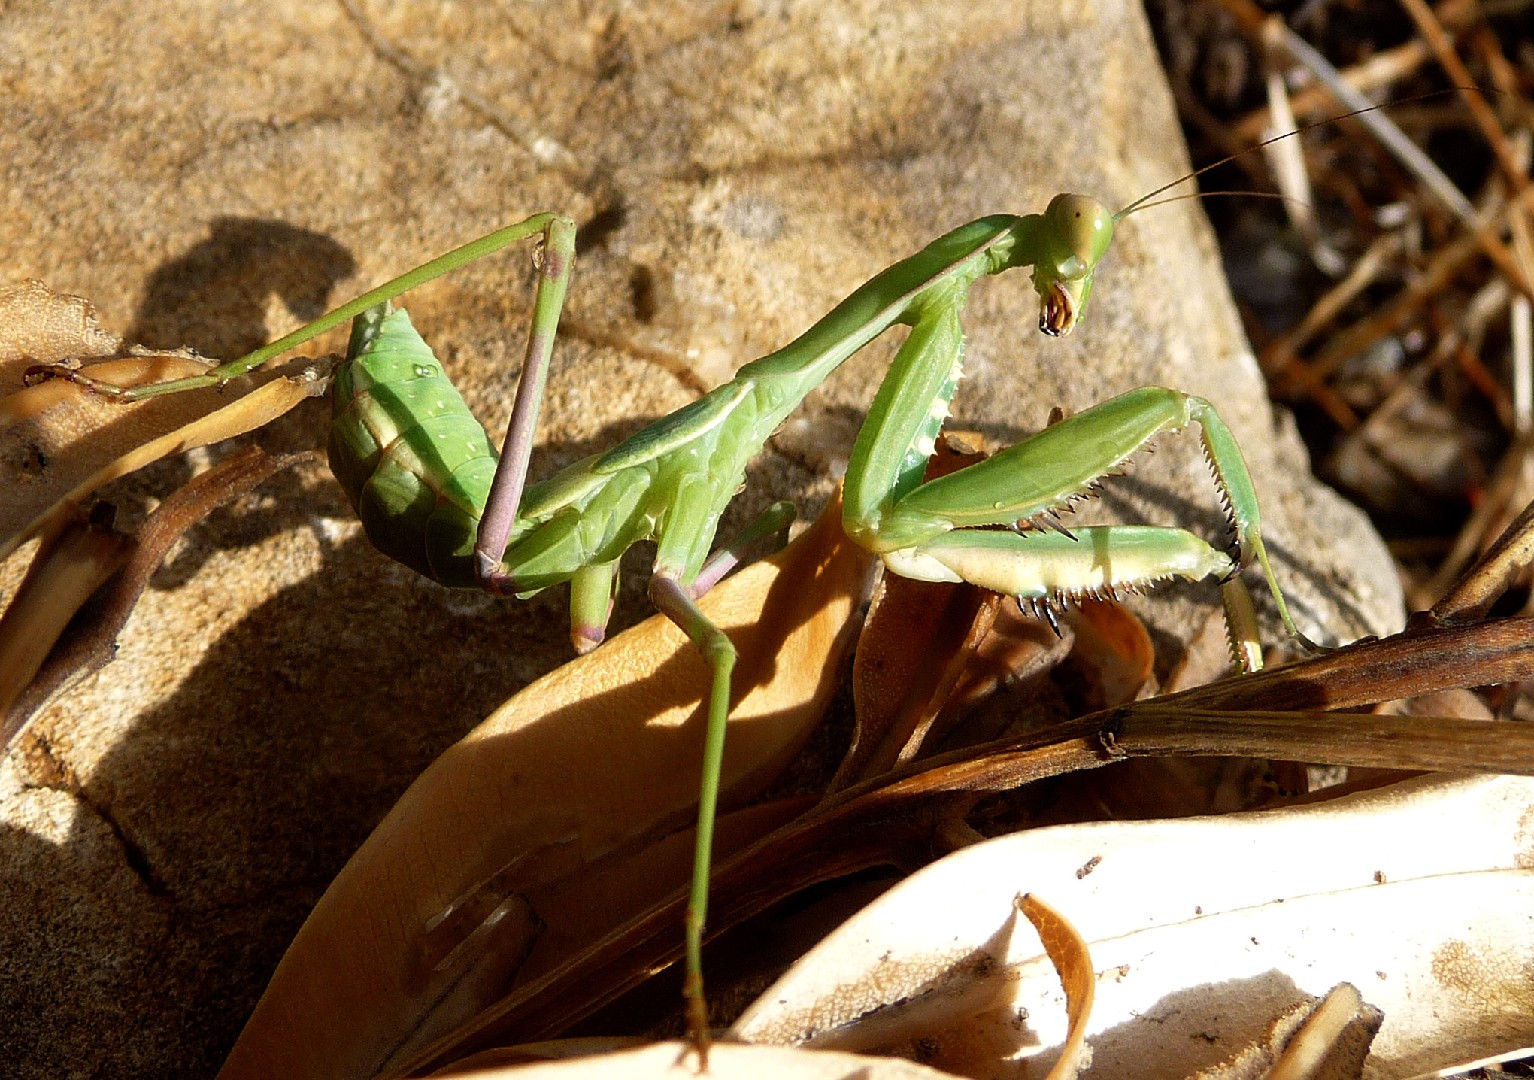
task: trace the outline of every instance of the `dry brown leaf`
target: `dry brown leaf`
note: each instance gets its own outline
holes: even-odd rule
[[[38,672],[51,649],[81,605],[116,569],[127,556],[131,541],[127,536],[92,522],[70,519],[46,535],[17,592],[0,617],[0,718],[7,717],[14,703]],[[13,732],[10,724],[0,723],[0,748],[8,745]]]
[[[1052,801],[1040,821],[1045,823],[1106,818],[1119,819],[1175,817],[1250,809],[1272,796],[1268,762],[1253,759],[1173,757],[1130,761],[1104,773],[1063,779],[1054,792]],[[1083,671],[1083,693],[1088,695],[1087,708],[1114,708],[1155,694],[1154,649],[1146,626],[1131,610],[1116,602],[1088,602],[1069,617],[1076,642],[1071,661]],[[1222,618],[1215,616],[1210,621],[1217,624],[1222,674],[1230,674],[1230,656]]]
[[[68,542],[67,552],[46,540],[35,556],[25,580],[0,620],[0,745],[9,747],[33,717],[67,688],[113,660],[117,638],[167,552],[190,529],[218,507],[245,494],[277,472],[296,463],[306,455],[271,456],[254,447],[248,447],[198,475],[159,504],[132,538],[94,528]]]
[[[22,480],[0,511],[0,558],[105,484],[162,458],[255,430],[324,389],[322,379],[307,365],[289,376],[263,372],[249,377],[257,387],[231,402],[226,388],[188,391],[131,404],[116,404],[70,383],[55,380],[25,389],[0,402],[0,467]],[[159,355],[109,361],[84,368],[92,378],[126,387],[158,382],[206,372],[207,364],[181,357]]]
[[[1226,699],[1238,698],[1248,709],[1307,701],[1352,708],[1398,694],[1469,681],[1492,682],[1529,677],[1529,620],[1514,619],[1470,628],[1418,630],[1391,640],[1363,643],[1286,669],[1060,723],[1020,738],[947,757],[921,772],[907,767],[888,779],[833,798],[715,869],[710,915],[718,925],[731,926],[805,887],[875,866],[916,867],[931,857],[933,840],[956,799],[1021,787],[1033,781],[1147,755],[1295,757],[1357,765],[1409,763],[1428,768],[1504,769],[1504,762],[1532,761],[1527,724],[1413,720],[1306,712],[1230,712]],[[497,1006],[494,1013],[444,1039],[417,1060],[420,1067],[440,1067],[464,1055],[518,1039],[550,1038],[612,999],[592,989],[620,985],[626,973],[658,970],[677,958],[676,923],[681,917],[680,897],[562,969]],[[923,925],[942,936],[950,933],[956,912],[986,889],[969,882],[952,890],[922,915]],[[785,1031],[821,1031],[821,1019],[834,1026],[844,999],[855,992],[844,987],[813,1007],[816,1016],[792,1018]],[[1072,876],[1092,878],[1101,859],[1093,852],[1073,853]],[[880,973],[879,986],[904,985],[903,964],[891,975]],[[1003,1019],[999,1032],[1011,1039],[1015,1025]],[[1158,865],[1146,879],[1159,882],[1164,875]],[[1158,856],[1151,843],[1141,857]],[[1436,659],[1424,668],[1422,654]]]
[[[1089,705],[1093,708],[1109,708],[1124,704],[1154,692],[1154,648],[1144,623],[1129,610],[1116,602],[1087,600],[1068,616],[1075,633],[1074,661],[1087,669],[1089,685],[1099,697]]]
[[[1019,718],[1001,702],[1016,700],[1016,694],[1001,697],[1024,686],[1037,688],[1061,662],[1067,661],[1077,639],[1067,620],[1061,624],[1063,634],[1057,635],[1047,622],[1022,611],[1014,602],[1000,603],[988,633],[969,659],[933,726],[934,734],[947,737],[927,739],[926,752],[974,745],[1046,722],[1041,710],[1026,710],[1027,715]],[[995,705],[992,711],[984,708],[988,698]]]
[[[546,919],[536,947],[517,975],[522,983],[546,973],[590,943],[597,929],[612,927],[664,899],[691,876],[695,830],[688,826],[634,852],[596,861],[575,874],[527,891],[528,903],[536,910],[558,912],[558,919]],[[810,809],[815,800],[806,797],[770,801],[720,816],[714,840],[715,866]]]
[[[478,1013],[532,971],[548,971],[569,949],[591,942],[634,911],[635,898],[619,895],[577,907],[560,901],[587,880],[683,824],[697,798],[707,667],[679,630],[658,615],[529,686],[435,762],[408,791],[333,883],[298,934],[220,1075],[226,1078],[366,1076]],[[779,555],[747,568],[707,593],[700,606],[732,637],[740,653],[724,774],[724,800],[738,803],[771,779],[800,747],[829,699],[865,584],[870,558],[843,537],[837,505]],[[662,894],[686,882],[685,864],[672,880],[651,880],[651,891]]]
[[[897,763],[915,757],[951,691],[989,630],[1002,598],[969,585],[911,581],[886,573],[879,584],[861,635],[853,671],[853,690],[858,722],[853,743],[829,790],[835,791],[884,772]]]
[[[1168,817],[1251,808],[1253,790],[1262,790],[1263,766],[1235,759],[1168,758],[1130,761],[1105,772],[1064,778],[1051,789],[1049,803],[1038,808],[1034,821],[1041,824],[1102,818]],[[1068,664],[1079,676],[1071,686],[1078,696],[1078,712],[1121,706],[1153,694],[1155,686],[1153,645],[1144,623],[1130,609],[1116,602],[1088,601],[1067,615],[1065,622],[1071,629],[1072,649]],[[1228,673],[1229,656],[1221,632],[1221,652]]]

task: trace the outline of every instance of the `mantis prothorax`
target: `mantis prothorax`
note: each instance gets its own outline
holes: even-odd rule
[[[192,378],[127,390],[95,382],[70,369],[42,369],[123,401],[223,383],[354,317],[349,354],[334,376],[330,461],[373,541],[385,553],[444,584],[524,597],[568,580],[574,647],[585,652],[604,639],[620,556],[637,541],[658,544],[649,592],[657,608],[683,630],[713,667],[693,874],[685,931],[685,993],[694,1043],[705,1053],[707,1036],[701,961],[711,848],[735,654],[731,641],[701,612],[695,601],[734,564],[745,540],[784,527],[791,511],[781,505],[710,559],[720,515],[743,482],[745,466],[804,397],[850,356],[898,322],[909,328],[851,451],[845,479],[843,518],[847,534],[900,576],[933,581],[966,581],[1013,596],[1047,617],[1071,599],[1112,594],[1170,577],[1218,579],[1245,598],[1235,575],[1253,560],[1260,566],[1287,630],[1299,636],[1268,561],[1253,484],[1235,441],[1209,401],[1169,389],[1145,386],[1099,404],[958,473],[923,484],[923,473],[962,373],[962,306],[978,277],[1028,266],[1041,301],[1040,330],[1053,337],[1068,334],[1082,315],[1116,223],[1139,203],[1115,214],[1087,195],[1061,194],[1041,214],[988,216],[962,226],[874,276],[789,345],[741,367],[732,380],[620,443],[523,490],[537,417],[575,250],[576,223],[559,214],[541,214],[478,239],[361,296],[257,352]],[[522,238],[539,238],[537,287],[526,359],[501,456],[392,297]],[[1179,528],[1136,526],[1023,529],[1078,497],[1157,436],[1197,421],[1235,539],[1228,553]]]

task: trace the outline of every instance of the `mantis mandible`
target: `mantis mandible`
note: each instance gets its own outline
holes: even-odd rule
[[[786,526],[791,511],[780,503],[711,557],[719,517],[742,484],[745,467],[790,412],[841,363],[897,323],[909,328],[855,441],[845,476],[843,519],[847,534],[900,576],[933,581],[965,581],[1009,595],[1047,618],[1074,599],[1140,588],[1163,578],[1216,579],[1245,596],[1235,576],[1253,561],[1260,567],[1285,628],[1301,640],[1263,547],[1256,493],[1237,444],[1209,401],[1170,389],[1144,386],[1103,402],[958,473],[923,484],[923,472],[961,376],[964,338],[959,319],[970,289],[979,277],[1028,266],[1041,302],[1039,328],[1050,336],[1067,335],[1081,318],[1116,224],[1151,196],[1112,213],[1090,196],[1061,194],[1041,214],[988,216],[959,227],[872,277],[791,343],[740,368],[732,380],[602,452],[527,487],[527,468],[557,327],[572,271],[577,225],[565,216],[548,212],[488,234],[388,282],[249,355],[191,378],[130,389],[100,383],[66,367],[37,368],[30,377],[65,377],[116,400],[132,400],[225,382],[352,318],[349,353],[335,373],[329,459],[374,544],[386,554],[446,585],[521,597],[569,581],[572,640],[583,653],[603,641],[622,553],[640,540],[658,543],[649,593],[656,607],[689,637],[712,668],[692,883],[685,923],[685,994],[690,1028],[701,1057],[707,1050],[707,1023],[701,961],[713,833],[735,649],[695,602],[732,567],[747,543]],[[393,297],[476,259],[529,237],[538,239],[537,282],[526,356],[503,451],[497,452]],[[1197,422],[1234,537],[1229,553],[1180,528],[1092,525],[1069,531],[1049,517],[1157,437]]]

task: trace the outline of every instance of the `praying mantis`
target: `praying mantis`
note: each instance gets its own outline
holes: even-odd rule
[[[702,1053],[708,1036],[701,960],[712,839],[730,698],[734,646],[695,603],[755,539],[783,528],[791,511],[776,506],[717,552],[712,551],[721,514],[743,482],[745,466],[780,424],[835,368],[897,323],[909,329],[854,444],[845,478],[843,520],[847,533],[899,575],[923,580],[965,581],[1011,595],[1048,619],[1071,600],[1140,588],[1163,578],[1218,579],[1238,591],[1237,572],[1257,563],[1288,631],[1298,637],[1262,541],[1257,497],[1240,450],[1209,401],[1157,386],[1133,390],[1066,419],[981,463],[926,484],[921,477],[961,377],[964,339],[959,317],[978,278],[1030,266],[1044,334],[1067,335],[1082,316],[1117,222],[1145,200],[1114,213],[1087,195],[1063,194],[1038,215],[991,215],[954,230],[871,278],[793,342],[740,368],[732,380],[602,452],[528,487],[527,470],[553,345],[574,264],[576,225],[561,214],[540,214],[482,237],[377,288],[250,355],[191,378],[131,389],[109,386],[65,368],[42,368],[33,377],[65,377],[114,399],[132,400],[225,382],[348,320],[355,320],[347,358],[334,377],[330,461],[375,546],[441,583],[520,597],[569,581],[572,639],[580,652],[597,647],[605,634],[621,554],[640,540],[658,543],[649,593],[657,608],[684,631],[712,667],[692,883],[685,923],[685,993],[692,1036]],[[431,279],[518,241],[536,239],[538,274],[527,351],[503,451],[495,450],[394,298]],[[1156,437],[1198,423],[1235,538],[1229,553],[1180,528],[1096,525],[1067,531],[1050,517]]]

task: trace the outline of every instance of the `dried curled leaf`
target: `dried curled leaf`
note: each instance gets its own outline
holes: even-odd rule
[[[916,581],[886,572],[875,589],[856,650],[852,676],[856,721],[852,743],[828,790],[835,791],[888,771],[895,763],[915,758],[930,733],[933,723],[989,633],[1002,598],[973,585]],[[935,454],[929,461],[923,478],[930,481],[984,459],[985,454],[955,442],[951,432],[939,438]]]
[[[21,371],[32,363],[94,358],[119,350],[117,341],[96,328],[94,311],[80,298],[52,293],[39,282],[29,282],[0,294],[0,319],[13,308],[24,321],[9,324],[0,343],[0,436],[0,472],[10,480],[0,504],[0,559],[28,538],[60,523],[73,506],[110,481],[167,456],[259,428],[323,389],[323,382],[310,365],[286,376],[264,371],[221,387],[190,391],[128,404],[114,403],[69,382],[55,379],[21,389]],[[99,380],[125,387],[161,382],[207,372],[208,362],[186,355],[142,355],[91,363],[82,370]]]
[[[21,721],[8,720],[13,705],[41,668],[49,652],[81,605],[126,559],[132,540],[106,526],[79,520],[66,520],[61,528],[48,532],[13,600],[0,615],[0,748],[8,746]]]
[[[1017,899],[1017,906],[1033,926],[1059,978],[1065,997],[1068,1030],[1062,1051],[1045,1080],[1071,1080],[1092,1063],[1085,1037],[1095,995],[1095,976],[1087,943],[1066,917],[1033,894],[1024,894]]]
[[[858,646],[853,672],[853,688],[857,719],[854,741],[830,789],[834,791],[887,771],[896,764],[914,758],[929,735],[935,720],[991,628],[1002,598],[970,585],[911,581],[886,573],[876,591]]]
[[[1126,608],[1115,602],[1088,600],[1081,603],[1068,620],[1075,636],[1076,659],[1087,675],[1087,680],[1102,708],[1113,707],[1145,696],[1154,689],[1154,648],[1144,623]]]
[[[1383,1015],[1379,1009],[1364,1002],[1357,988],[1349,983],[1340,983],[1321,999],[1297,1006],[1274,1023],[1268,1046],[1253,1047],[1257,1052],[1270,1054],[1271,1066],[1254,1075],[1265,1075],[1268,1080],[1350,1080],[1363,1075],[1364,1061],[1383,1021]],[[1229,1080],[1236,1080],[1237,1073],[1225,1073]]]
[[[249,446],[202,473],[160,503],[133,537],[72,523],[59,542],[50,533],[35,556],[24,581],[0,619],[0,747],[9,746],[37,713],[67,688],[113,660],[116,640],[167,552],[191,528],[216,508],[252,490],[273,474],[301,460],[303,455],[270,456]]]
[[[527,687],[434,763],[408,791],[338,876],[299,932],[220,1075],[226,1078],[368,1076],[474,1015],[519,983],[558,964],[568,951],[595,940],[652,898],[620,892],[604,899],[598,888],[625,861],[685,823],[698,795],[707,666],[672,623],[656,616]],[[727,806],[757,791],[797,752],[829,700],[867,575],[869,557],[842,535],[835,503],[817,524],[777,556],[746,568],[708,593],[700,604],[740,650],[723,781]],[[686,859],[645,882],[652,897],[662,896],[686,882]],[[569,901],[584,888],[587,903]]]

